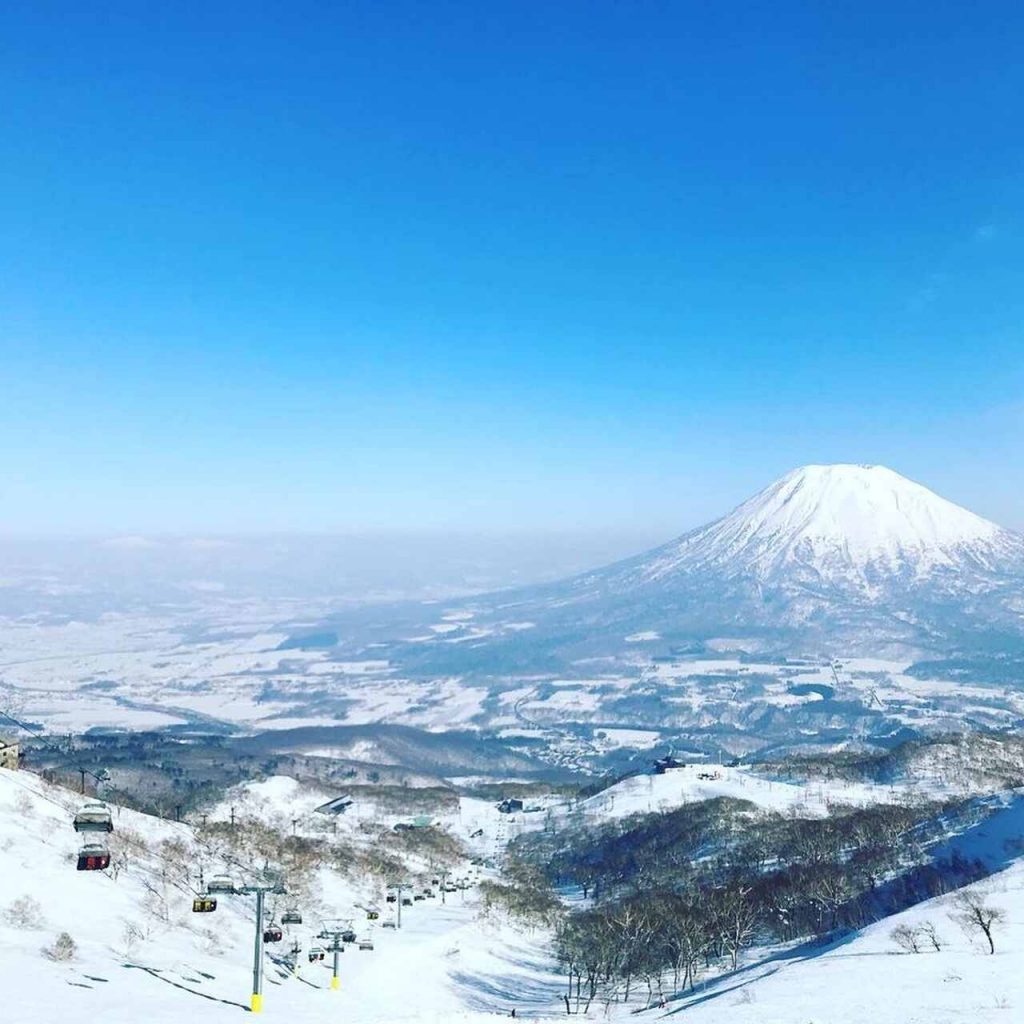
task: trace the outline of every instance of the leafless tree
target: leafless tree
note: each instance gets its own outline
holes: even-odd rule
[[[995,953],[993,934],[993,929],[1005,920],[1005,911],[988,904],[984,893],[972,889],[958,892],[952,901],[954,910],[951,916],[968,936],[980,932],[987,941],[990,955]]]
[[[905,924],[892,928],[890,936],[896,945],[905,952],[916,954],[920,952],[919,938],[917,930]]]
[[[918,930],[924,942],[929,943],[935,952],[940,952],[944,943],[942,939],[938,934],[934,925],[931,921],[927,921],[922,924]]]

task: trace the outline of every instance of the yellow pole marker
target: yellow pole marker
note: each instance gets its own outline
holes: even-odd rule
[[[263,997],[261,993],[253,993],[251,997],[251,1012],[256,1013],[260,1013],[262,1010]]]
[[[330,986],[332,990],[337,990],[340,984],[340,980],[338,976],[332,976],[331,981],[331,986]]]

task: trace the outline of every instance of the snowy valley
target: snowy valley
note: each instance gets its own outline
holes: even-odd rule
[[[254,589],[201,560],[148,594],[130,566],[151,547],[117,548],[128,587],[9,571],[0,626],[0,693],[5,743],[20,747],[19,770],[0,770],[0,971],[15,1019],[47,1024],[72,1014],[118,1020],[228,1019],[251,1008],[254,947],[265,976],[257,1011],[292,1021],[482,1021],[516,1016],[812,1022],[977,1020],[1024,1005],[1024,989],[1007,966],[1024,948],[1024,541],[884,468],[846,465],[797,469],[717,521],[642,555],[559,581],[359,602],[328,587]],[[88,798],[104,802],[113,832],[76,834],[70,824]],[[257,928],[254,889],[266,886],[266,916]],[[971,914],[991,925],[993,950]],[[330,943],[339,946],[336,988]]]

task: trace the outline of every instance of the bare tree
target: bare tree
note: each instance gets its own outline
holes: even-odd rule
[[[989,947],[989,953],[994,955],[995,949],[992,930],[1005,920],[1005,911],[987,904],[985,894],[976,890],[964,890],[956,894],[952,901],[954,911],[951,916],[969,937],[978,932],[984,935]]]
[[[722,947],[729,954],[732,970],[737,968],[739,953],[752,939],[758,920],[757,908],[751,897],[751,888],[738,882],[731,882],[716,892],[712,904],[712,908]]]
[[[940,952],[944,943],[942,938],[938,934],[934,925],[931,921],[926,921],[920,927],[918,931],[923,940],[929,943],[935,952]]]
[[[52,961],[63,962],[73,960],[77,954],[77,945],[71,935],[66,932],[61,932],[56,938],[52,945],[41,950],[44,957]]]
[[[919,953],[918,931],[904,924],[891,929],[890,936],[896,945],[905,952],[912,953]]]

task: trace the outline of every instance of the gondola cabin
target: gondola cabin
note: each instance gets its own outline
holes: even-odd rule
[[[211,877],[206,886],[207,893],[231,894],[237,891],[233,880],[230,876],[222,875],[216,875]]]
[[[288,925],[301,925],[303,920],[300,912],[296,909],[290,909],[285,911],[281,919],[283,924]]]
[[[192,910],[195,913],[211,913],[216,911],[217,907],[217,899],[207,896],[200,896],[193,899]]]
[[[109,833],[113,831],[112,819],[108,807],[100,801],[89,801],[84,804],[74,817],[73,824],[75,832],[104,832]]]
[[[283,934],[280,928],[273,924],[271,924],[263,931],[263,943],[274,943],[279,942],[283,939]]]
[[[88,844],[82,848],[78,855],[77,866],[77,871],[91,871],[106,870],[110,863],[110,852],[105,846],[98,844]]]

